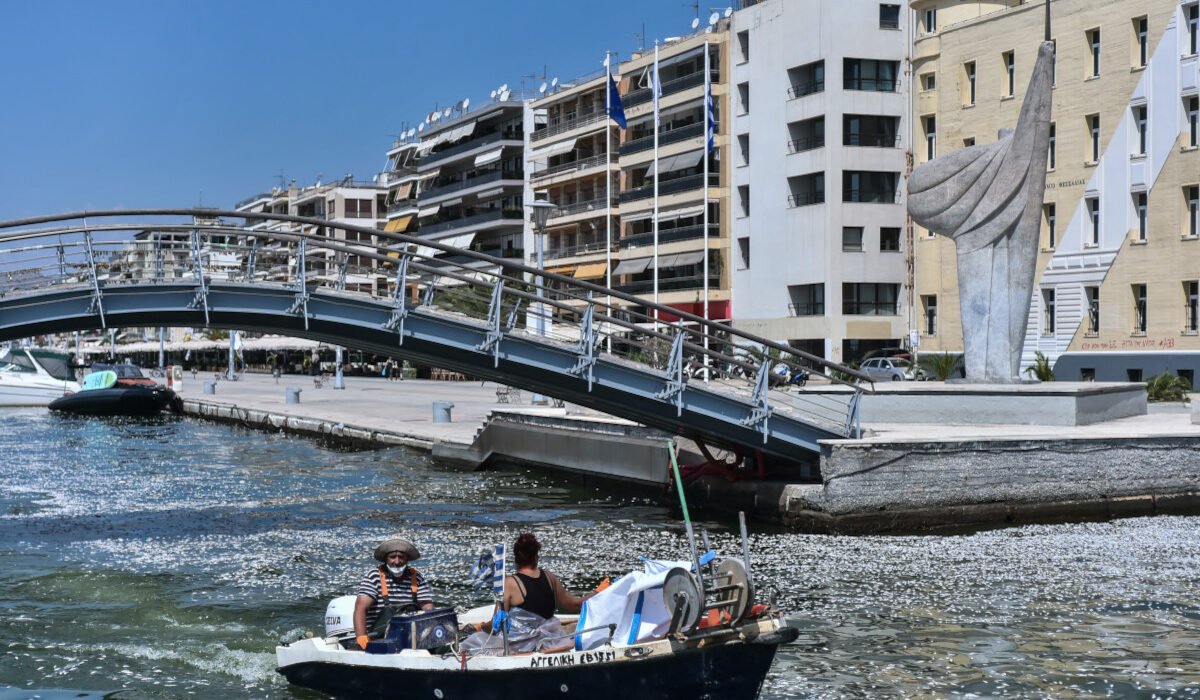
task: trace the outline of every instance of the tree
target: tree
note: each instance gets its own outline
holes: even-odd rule
[[[926,373],[938,381],[945,381],[953,376],[962,366],[964,357],[960,354],[950,353],[932,353],[920,355],[918,363]]]
[[[1177,401],[1182,402],[1188,399],[1191,386],[1188,379],[1165,372],[1147,379],[1147,392],[1149,401]]]

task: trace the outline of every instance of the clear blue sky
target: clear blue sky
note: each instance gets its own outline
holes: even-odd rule
[[[564,0],[420,2],[260,2],[255,0],[47,2],[6,2],[0,28],[0,220],[85,209],[209,206],[225,207],[277,184],[279,174],[309,185],[323,172],[325,182],[351,173],[365,180],[385,166],[385,153],[404,121],[414,124],[436,106],[446,107],[465,97],[480,105],[501,82],[519,89],[523,75],[547,73],[565,79],[601,68],[606,48],[628,58],[644,25],[648,40],[687,33],[695,11],[682,0]],[[541,82],[524,79],[531,90]]]

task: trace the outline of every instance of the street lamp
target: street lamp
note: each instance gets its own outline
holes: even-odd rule
[[[543,241],[545,226],[548,219],[557,206],[546,199],[548,194],[544,191],[537,194],[534,201],[524,204],[530,214],[530,221],[534,228],[536,238],[537,266],[539,277],[536,289],[536,295],[539,300],[537,306],[537,334],[541,337],[546,337],[546,316],[543,302],[544,294],[545,278],[540,274],[544,271],[543,248]],[[534,394],[531,398],[531,404],[546,404],[546,398],[539,394]]]

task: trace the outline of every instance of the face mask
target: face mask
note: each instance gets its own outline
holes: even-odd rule
[[[386,567],[393,576],[400,576],[408,569],[407,565],[400,567],[396,567],[388,566]]]

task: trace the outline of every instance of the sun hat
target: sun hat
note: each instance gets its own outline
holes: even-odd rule
[[[377,547],[374,553],[374,558],[381,562],[386,562],[388,554],[395,551],[400,551],[406,554],[408,562],[414,561],[420,558],[420,553],[412,543],[406,539],[397,537],[393,537],[386,540]]]

